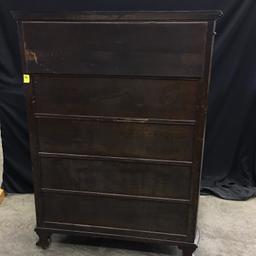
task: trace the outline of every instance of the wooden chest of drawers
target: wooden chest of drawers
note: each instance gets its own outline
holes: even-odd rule
[[[215,21],[221,12],[127,12],[115,13],[102,12],[51,14],[37,14],[15,13],[19,30],[21,54],[23,62],[24,85],[27,95],[31,150],[33,166],[37,223],[36,231],[40,238],[38,244],[44,248],[48,246],[51,233],[81,234],[138,241],[164,243],[180,246],[184,255],[191,255],[196,248],[196,225],[205,124],[210,67]]]

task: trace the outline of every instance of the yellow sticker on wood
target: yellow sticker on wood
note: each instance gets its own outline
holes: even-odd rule
[[[30,75],[28,74],[23,74],[23,83],[25,84],[29,84],[30,82]]]

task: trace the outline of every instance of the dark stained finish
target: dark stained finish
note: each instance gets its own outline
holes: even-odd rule
[[[203,72],[204,59],[206,48],[207,22],[196,22],[192,23],[176,22],[121,22],[90,22],[68,23],[59,21],[57,22],[34,22],[30,21],[23,24],[23,36],[26,43],[24,46],[26,70],[33,73],[84,74],[125,75],[159,76],[180,77],[203,77]],[[40,31],[40,33],[34,33],[34,31]],[[38,42],[44,42],[44,44],[38,44]],[[175,33],[175,37],[171,36]],[[159,40],[152,40],[156,38]]]
[[[163,163],[161,164],[157,163],[153,164],[147,162],[133,163],[126,160],[116,161],[118,160],[88,159],[84,159],[64,158],[64,156],[57,158],[56,157],[41,157],[41,183],[44,188],[69,190],[80,191],[88,191],[106,193],[144,196],[166,198],[174,198],[190,200],[190,187],[191,166],[177,166]]]
[[[39,150],[43,152],[53,152],[80,154],[102,155],[131,157],[138,158],[171,160],[192,161],[193,126],[187,125],[188,126],[175,125],[138,123],[130,122],[121,122],[89,120],[76,120],[49,118],[38,119],[38,130]]]
[[[69,22],[94,21],[148,21],[152,22],[157,21],[190,21],[188,22],[198,21],[202,20],[203,21],[215,20],[222,16],[223,12],[219,10],[201,10],[196,11],[153,11],[124,11],[120,12],[94,11],[85,12],[87,11],[79,12],[61,12],[37,13],[33,12],[17,11],[12,12],[13,17],[18,21],[67,21]]]
[[[103,12],[47,14],[16,13],[20,39],[20,45],[23,64],[23,72],[31,75],[31,84],[24,84],[27,95],[31,151],[34,177],[37,226],[35,230],[39,236],[38,246],[45,248],[49,247],[51,233],[78,234],[135,241],[165,243],[178,246],[185,256],[191,256],[197,245],[196,226],[207,103],[207,99],[215,21],[222,12],[214,11],[203,12]]]
[[[36,112],[43,113],[54,113],[68,115],[82,115],[105,116],[148,118],[190,120],[195,120],[195,116],[196,96],[198,91],[199,83],[197,80],[167,80],[134,78],[94,77],[55,76],[54,76],[40,76],[33,79],[36,100]]]
[[[188,212],[189,208],[188,205],[167,202],[135,199],[103,196],[81,195],[76,195],[56,192],[54,193],[43,193],[44,213],[44,222],[54,222],[66,224],[87,225],[111,229],[128,229],[140,232],[155,233],[155,232],[166,233],[166,236],[173,234],[187,236]],[[62,207],[58,207],[60,204]]]

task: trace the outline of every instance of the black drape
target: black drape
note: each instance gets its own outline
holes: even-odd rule
[[[32,183],[26,120],[25,101],[21,81],[20,61],[16,31],[16,26],[8,10],[50,11],[55,10],[162,10],[205,10],[222,9],[225,15],[218,21],[216,41],[213,62],[212,80],[210,89],[208,118],[202,178],[202,193],[213,193],[223,198],[242,200],[252,197],[256,195],[256,170],[255,165],[256,119],[254,115],[256,109],[256,0],[250,0],[185,0],[103,0],[75,0],[71,1],[65,0],[60,1],[54,0],[0,0],[0,118],[4,155],[4,177],[3,186],[6,191],[13,192],[29,192],[33,190]]]

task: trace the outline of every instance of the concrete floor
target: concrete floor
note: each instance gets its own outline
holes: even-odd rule
[[[173,248],[116,241],[98,240],[74,237],[68,237],[56,235],[52,238],[53,242],[49,249],[45,251],[36,247],[35,244],[37,237],[33,230],[35,223],[35,216],[33,195],[27,194],[25,195],[9,195],[0,206],[0,256],[85,256],[162,256],[166,255],[173,256],[181,256],[181,252]],[[256,198],[245,202],[226,201],[210,196],[205,196],[200,199],[199,217],[198,219],[201,236],[199,247],[194,256],[256,256]],[[0,151],[0,177],[2,177],[2,155]]]

